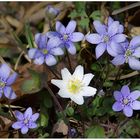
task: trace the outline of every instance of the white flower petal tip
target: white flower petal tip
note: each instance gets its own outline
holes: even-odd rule
[[[80,65],[76,67],[74,73],[72,74],[69,72],[67,68],[65,68],[61,70],[62,80],[58,80],[54,79],[51,80],[51,83],[55,85],[60,89],[58,93],[62,98],[69,98],[76,103],[76,104],[81,105],[84,103],[84,98],[82,97],[87,96],[87,97],[91,96],[94,96],[96,94],[97,90],[97,89],[87,85],[91,84],[90,83],[90,82],[94,76],[92,73],[84,74],[84,67]]]

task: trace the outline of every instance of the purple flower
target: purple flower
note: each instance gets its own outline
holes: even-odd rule
[[[78,32],[74,32],[76,27],[76,21],[72,20],[68,23],[67,27],[64,26],[61,22],[57,21],[56,24],[56,32],[51,31],[47,33],[47,36],[50,38],[54,37],[58,37],[60,39],[61,43],[60,47],[61,46],[62,47],[66,47],[69,53],[72,54],[76,54],[76,49],[74,45],[74,42],[78,42],[82,40],[83,40],[84,36],[82,33]]]
[[[60,10],[56,8],[55,9],[52,5],[48,5],[46,8],[46,11],[47,15],[50,14],[50,16],[57,16],[59,14]]]
[[[12,127],[15,129],[21,129],[21,133],[24,134],[26,134],[30,128],[31,129],[38,127],[37,126],[36,121],[39,117],[39,113],[32,114],[34,113],[32,113],[32,109],[30,106],[24,113],[24,114],[18,111],[15,111],[15,115],[17,119],[17,120],[16,122],[12,124]]]
[[[44,35],[39,33],[35,35],[35,43],[36,43],[38,48],[33,48],[29,49],[28,54],[29,58],[33,59],[35,64],[40,65],[44,63],[44,62],[49,66],[55,65],[57,62],[54,56],[61,55],[63,55],[63,50],[59,47],[58,47],[60,43],[61,43],[59,39],[55,37],[48,40],[47,36],[45,33]]]
[[[130,42],[130,44],[127,40],[125,43],[121,43],[121,45],[117,45],[112,43],[111,46],[114,51],[116,54],[115,56],[114,54],[114,59],[112,61],[113,64],[116,65],[121,65],[125,63],[128,63],[131,69],[138,70],[140,70],[140,60],[139,62],[140,54],[140,36],[135,36]]]
[[[93,33],[88,35],[86,35],[86,40],[91,43],[94,44],[99,44],[96,47],[95,51],[97,60],[105,51],[106,49],[108,53],[112,56],[114,56],[114,52],[111,48],[110,45],[113,41],[114,44],[117,44],[125,41],[126,38],[124,34],[122,34],[123,30],[122,24],[121,26],[118,21],[114,21],[110,18],[109,17],[108,24],[109,25],[105,25],[101,23],[102,22],[96,20],[96,21],[93,22],[93,24],[97,33]]]
[[[10,86],[13,84],[17,77],[17,73],[15,71],[12,75],[11,72],[11,71],[8,65],[4,64],[2,64],[0,68],[0,99],[2,96],[4,92],[5,97],[7,97],[9,99],[15,99],[16,97],[16,95],[12,88]]]
[[[140,101],[135,100],[138,99],[140,96],[140,91],[137,90],[130,93],[130,90],[128,86],[126,85],[124,85],[121,89],[121,91],[114,91],[114,97],[116,101],[113,105],[112,108],[115,111],[119,111],[123,110],[123,112],[127,117],[131,117],[133,113],[133,110],[140,110]]]

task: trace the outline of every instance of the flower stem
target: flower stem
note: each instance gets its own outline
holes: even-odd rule
[[[14,120],[16,120],[16,119],[15,115],[14,115],[9,102],[8,100],[8,104],[9,110]]]
[[[67,50],[66,49],[66,53],[69,65],[70,70],[72,73],[72,67],[69,54]]]

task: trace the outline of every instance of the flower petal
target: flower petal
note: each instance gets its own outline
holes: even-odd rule
[[[29,128],[33,129],[37,127],[37,124],[33,122],[32,122],[30,123],[29,124]]]
[[[58,80],[52,79],[51,82],[53,84],[59,88],[60,88],[60,89],[64,87],[65,84],[64,84],[63,80]]]
[[[122,34],[116,34],[116,35],[112,37],[112,40],[118,43],[124,42],[126,38],[126,35]]]
[[[97,60],[102,54],[103,56],[104,51],[105,53],[106,48],[106,44],[102,43],[101,43],[97,45],[95,49],[96,57]]]
[[[108,33],[110,37],[114,36],[117,32],[118,33],[119,26],[119,22],[118,21],[114,21],[108,28]]]
[[[15,113],[16,118],[21,121],[25,119],[24,118],[23,114],[19,111],[16,110]]]
[[[108,17],[108,26],[110,26],[114,21],[111,17]]]
[[[28,108],[27,109],[24,113],[24,118],[29,119],[30,119],[30,118],[32,115],[32,108],[30,107]]]
[[[9,85],[8,86],[14,83],[18,75],[15,71],[7,80],[7,84],[5,85]]]
[[[47,49],[50,50],[50,49],[58,47],[59,45],[63,43],[61,39],[57,37],[53,37],[49,39],[47,45]]]
[[[84,74],[84,70],[83,66],[79,65],[78,65],[75,70],[72,76],[76,79],[81,80],[83,79]]]
[[[80,96],[78,96],[77,94],[76,96],[72,96],[70,97],[72,101],[73,100],[76,104],[81,105],[85,102],[84,101],[83,96],[78,95]]]
[[[4,89],[4,93],[5,97],[7,97],[9,99],[15,99],[17,97],[15,93],[12,89],[11,87],[7,86],[5,86]]]
[[[113,91],[115,92],[113,94],[116,101],[121,101],[123,97],[122,96],[121,92],[117,91]]]
[[[83,40],[84,36],[82,33],[78,32],[74,32],[73,34],[72,32],[71,39],[69,39],[73,42],[78,42]]]
[[[131,107],[129,106],[125,106],[123,110],[124,114],[128,117],[131,117],[133,115],[133,111]]]
[[[102,40],[101,36],[98,34],[88,34],[90,35],[86,35],[86,40],[92,44],[99,44]]]
[[[70,42],[66,44],[66,47],[69,53],[73,55],[76,54],[76,48],[72,42]]]
[[[137,47],[132,55],[133,56],[139,58],[140,58],[140,47],[138,47],[138,49]]]
[[[62,78],[64,81],[68,81],[71,76],[71,74],[68,70],[67,68],[63,68],[61,71]]]
[[[131,49],[135,49],[136,47],[140,46],[140,36],[135,36],[135,38],[134,36],[132,40],[131,40],[129,45]]]
[[[44,62],[44,56],[43,55],[39,57],[34,59],[34,63],[38,65],[42,65]]]
[[[140,61],[137,59],[133,57],[129,57],[128,63],[131,69],[136,70],[140,70]]]
[[[124,32],[124,28],[123,25],[119,25],[119,30],[118,31],[119,33],[123,33]]]
[[[0,77],[6,80],[8,78],[10,74],[10,67],[6,64],[2,64],[0,68]]]
[[[46,56],[46,57],[45,61],[48,66],[51,66],[56,64],[57,62],[54,56],[49,54]]]
[[[115,102],[112,107],[113,110],[116,111],[121,111],[123,109],[123,105],[119,102]]]
[[[64,54],[63,50],[59,47],[55,47],[57,48],[54,48],[50,50],[51,54],[56,55],[63,55]]]
[[[69,92],[67,91],[63,88],[61,88],[58,93],[58,95],[62,97],[63,98],[70,98],[71,97]]]
[[[90,96],[94,96],[96,94],[97,90],[98,89],[88,86],[87,86],[83,88],[82,93],[83,96],[88,96],[86,97]]]
[[[98,31],[96,32],[102,35],[104,35],[106,32],[106,26],[101,23],[101,22],[97,20],[96,19],[93,23],[94,26],[96,31]]]
[[[113,54],[111,51],[112,55],[112,56],[116,56],[116,55],[120,54],[124,55],[125,53],[125,51],[123,47],[120,43],[117,43],[113,41],[111,41],[110,46],[113,52]]]
[[[125,59],[123,55],[117,55],[117,57],[116,55],[112,61],[111,60],[112,64],[117,65],[115,66],[121,65],[125,63]]]
[[[132,92],[131,93],[129,96],[132,100],[135,100],[139,98],[140,96],[140,91],[136,90]]]
[[[68,23],[68,24],[66,28],[66,33],[73,33],[75,31],[76,25],[76,21],[72,20]]]
[[[30,59],[34,59],[36,56],[36,52],[39,50],[36,48],[31,48],[30,50],[29,48],[28,55]]]
[[[132,108],[132,109],[136,110],[140,110],[140,101],[134,100],[136,101],[134,101],[130,104]]]
[[[125,85],[121,88],[121,92],[124,98],[128,97],[130,94],[130,90],[128,86],[126,85]]]
[[[61,22],[57,21],[56,24],[56,31],[61,34],[64,34],[66,29],[65,28],[63,24]]]
[[[29,130],[27,126],[23,126],[21,129],[21,133],[24,134],[26,134],[28,131]]]
[[[89,74],[85,74],[82,81],[83,82],[85,86],[87,86],[91,83],[90,82],[94,76],[92,73],[87,73]]]
[[[12,124],[12,128],[17,129],[19,129],[23,127],[23,122],[22,121],[18,121]]]
[[[39,113],[37,113],[33,114],[30,118],[30,121],[31,119],[34,123],[39,117]]]
[[[52,31],[50,31],[46,33],[47,37],[49,38],[56,37],[60,37],[60,34],[58,32]]]

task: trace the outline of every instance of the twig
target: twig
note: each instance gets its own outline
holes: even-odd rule
[[[70,59],[68,51],[66,49],[66,53],[69,65],[70,70],[72,73],[72,68]]]
[[[13,113],[12,109],[11,109],[9,101],[8,100],[8,104],[9,110],[10,112],[13,117],[14,120],[16,120],[16,118],[14,114]]]
[[[140,74],[138,71],[133,71],[135,72],[132,72],[128,74],[122,76],[121,75],[119,79],[116,80],[121,80],[129,78]],[[111,80],[115,80],[117,78],[113,77],[110,77],[107,79]]]
[[[119,9],[113,11],[112,14],[112,15],[116,15],[130,9],[140,6],[140,2],[136,2],[138,3],[134,3]]]
[[[14,70],[17,70],[18,65],[22,56],[24,53],[23,51],[22,51],[19,56],[14,67]]]

